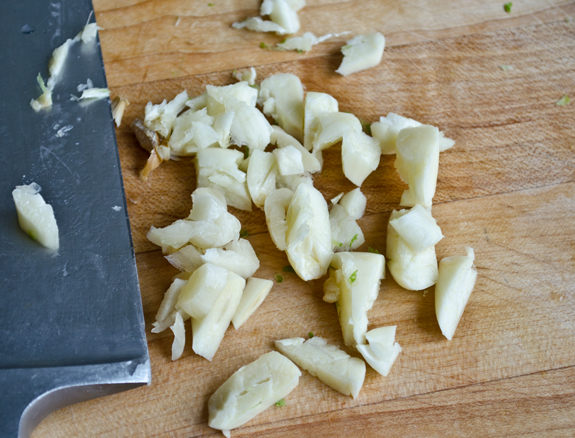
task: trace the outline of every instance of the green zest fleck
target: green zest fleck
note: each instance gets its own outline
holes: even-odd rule
[[[263,42],[261,42],[259,46],[261,49],[266,49],[267,47],[267,45]]]
[[[358,236],[358,234],[357,234],[355,235],[354,235],[350,242],[349,246],[351,247],[353,243],[357,240]]]
[[[277,407],[281,407],[285,406],[285,401],[282,397],[282,399],[276,402],[275,405]]]
[[[241,238],[245,238],[249,236],[249,232],[246,230],[241,230],[240,232],[240,236]]]
[[[249,149],[250,148],[246,146],[246,148],[244,152],[244,159],[247,159],[248,158],[250,153]]]
[[[285,39],[279,44],[284,44],[287,40],[287,38],[283,38]]]
[[[376,254],[380,254],[381,253],[377,250],[371,247],[368,247],[368,252]]]
[[[210,7],[214,6],[214,4],[212,3],[208,3],[209,8]]]
[[[303,53],[303,50],[299,49],[296,49],[296,52],[299,54]]]
[[[509,3],[504,4],[504,8],[505,12],[510,13],[511,13],[511,9],[513,5],[513,3],[511,2],[507,2]]]
[[[276,273],[275,275],[275,279],[278,284],[282,283],[284,281],[284,277],[281,275]]]
[[[309,338],[313,338],[314,336],[313,332],[309,332],[308,334]]]
[[[295,271],[291,265],[286,265],[285,267],[284,265],[283,272],[290,273],[295,273]]]
[[[557,106],[565,106],[569,104],[571,100],[567,95],[565,95],[558,101],[556,103]]]
[[[353,272],[349,278],[350,285],[351,284],[352,284],[356,281],[357,275],[358,270],[354,271],[356,272]]]
[[[500,65],[501,70],[506,71],[513,70],[513,66],[509,65]]]

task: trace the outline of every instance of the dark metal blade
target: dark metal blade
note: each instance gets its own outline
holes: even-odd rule
[[[35,112],[28,103],[42,94],[35,79],[39,72],[48,79],[47,63],[54,49],[81,31],[92,9],[90,0],[60,1],[23,0],[16,2],[0,1],[0,429],[1,437],[25,437],[50,412],[68,404],[149,383],[150,370],[139,287],[109,99],[86,103],[70,100],[70,94],[78,95],[77,86],[91,80],[95,87],[106,88],[106,82],[99,43],[85,44],[77,42],[71,48],[59,81],[55,87],[52,108]],[[20,229],[11,193],[15,185],[39,183],[44,199],[53,206],[60,233],[60,249],[56,254],[34,242]]]

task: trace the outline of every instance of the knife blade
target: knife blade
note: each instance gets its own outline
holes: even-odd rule
[[[27,0],[18,2],[0,2],[0,152],[0,295],[0,437],[27,437],[41,420],[52,411],[76,402],[148,384],[151,375],[134,252],[109,99],[87,102],[70,101],[70,95],[79,95],[78,86],[90,79],[94,87],[107,88],[98,39],[91,43],[75,42],[71,47],[59,80],[54,88],[52,107],[35,113],[29,103],[41,93],[35,79],[39,72],[48,79],[47,63],[54,49],[81,31],[93,8],[89,0],[46,2],[38,0]],[[44,199],[53,207],[60,232],[60,250],[54,252],[42,247],[28,237],[19,227],[11,192],[15,185],[39,183]]]

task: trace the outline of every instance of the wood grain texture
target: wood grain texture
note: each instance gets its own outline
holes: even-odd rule
[[[388,378],[381,377],[368,367],[365,384],[357,400],[342,396],[305,372],[283,408],[271,408],[232,434],[236,436],[291,437],[397,436],[406,437],[515,437],[522,436],[569,437],[575,429],[575,139],[575,106],[558,107],[554,104],[563,94],[575,95],[575,27],[563,18],[575,15],[575,2],[515,0],[512,15],[502,13],[502,1],[409,0],[308,2],[301,28],[321,34],[345,28],[357,32],[383,29],[389,43],[381,66],[343,79],[332,73],[340,61],[339,42],[327,44],[305,56],[258,50],[259,41],[275,42],[278,37],[229,30],[232,21],[256,14],[259,1],[214,1],[215,6],[180,0],[96,0],[94,4],[99,25],[108,79],[113,92],[131,101],[117,135],[137,260],[153,375],[152,386],[68,407],[49,416],[34,433],[33,438],[222,436],[207,426],[207,399],[234,371],[272,349],[274,339],[315,334],[343,347],[335,306],[322,302],[322,280],[305,283],[289,272],[239,332],[230,327],[212,363],[192,353],[190,332],[182,359],[170,361],[172,333],[150,334],[151,323],[173,275],[178,273],[144,237],[150,225],[163,226],[188,215],[196,177],[190,160],[165,163],[143,184],[136,175],[147,159],[127,126],[149,101],[158,102],[186,88],[190,94],[201,93],[206,84],[231,84],[231,68],[256,65],[260,79],[281,71],[298,74],[308,90],[328,92],[338,99],[341,108],[371,122],[391,111],[437,126],[457,142],[453,149],[441,154],[438,188],[433,211],[446,238],[437,245],[437,258],[464,253],[465,245],[475,248],[479,279],[452,342],[444,339],[434,316],[434,288],[420,293],[403,291],[388,274],[369,317],[370,328],[398,324],[397,339],[403,349]],[[387,221],[405,189],[393,167],[393,157],[383,157],[379,167],[361,187],[368,198],[368,213],[360,222],[367,244],[384,253]],[[256,276],[270,279],[289,262],[272,244],[261,211],[243,212],[231,209],[241,221],[262,263]],[[314,181],[327,199],[353,188],[342,174],[339,146],[325,152],[325,169]],[[501,71],[501,64],[514,65],[512,71]]]
[[[341,395],[304,372],[299,385],[287,398],[285,407],[266,411],[236,432],[239,436],[265,432],[273,436],[283,431],[306,436],[317,428],[319,436],[334,432],[338,426],[323,427],[330,422],[367,421],[366,436],[377,436],[377,430],[397,408],[425,433],[439,433],[450,425],[450,412],[456,415],[461,427],[473,436],[474,424],[490,412],[509,412],[515,401],[509,400],[507,379],[540,372],[573,367],[575,346],[575,220],[575,182],[549,187],[446,203],[434,207],[434,214],[447,237],[437,245],[438,258],[463,252],[465,245],[472,246],[477,252],[478,282],[453,340],[449,342],[441,334],[434,315],[434,291],[408,292],[400,288],[389,276],[382,283],[379,297],[369,314],[370,326],[398,325],[396,340],[404,347],[389,377],[383,378],[369,368],[364,385],[357,400]],[[170,360],[171,335],[167,332],[148,335],[154,380],[152,386],[66,408],[42,423],[34,437],[103,436],[183,437],[208,435],[214,432],[207,427],[207,399],[232,372],[270,350],[275,339],[305,335],[310,331],[343,348],[341,332],[334,306],[322,302],[322,281],[304,283],[293,274],[284,274],[285,281],[276,286],[254,316],[239,330],[229,329],[212,363],[195,355],[191,349],[191,335],[182,358],[175,363]],[[175,272],[157,251],[138,254],[138,265],[148,334],[163,293]],[[274,248],[267,234],[263,233],[249,238],[263,263],[257,275],[263,278],[271,278],[287,264],[286,256]],[[361,220],[367,245],[383,249],[388,214],[373,214]],[[525,397],[525,403],[516,403],[519,409],[534,410],[539,417],[547,411],[536,409],[542,395],[532,395],[545,388],[532,389],[527,382],[510,398]],[[573,373],[568,372],[558,394],[551,387],[549,399],[566,399],[565,414],[572,412],[575,407]],[[441,416],[431,421],[431,428],[415,420],[425,417],[423,406],[430,397]],[[549,420],[531,430],[532,420],[522,425],[510,424],[510,431],[539,431],[552,427]],[[418,408],[401,407],[402,399],[416,399],[423,395]],[[495,417],[490,426],[506,437],[504,425]],[[573,427],[573,417],[561,417],[562,422]],[[443,393],[463,387],[476,388],[460,390],[447,397]],[[397,432],[406,425],[396,420]],[[482,384],[500,380],[487,389]],[[504,396],[490,395],[499,388]],[[400,408],[388,405],[394,399]],[[103,416],[108,420],[104,423],[96,421]]]
[[[233,29],[230,24],[259,14],[260,0],[239,1],[235,0],[216,0],[210,8],[208,1],[155,0],[122,2],[101,0],[94,3],[97,21],[103,29],[100,34],[109,85],[113,87],[205,73],[273,63],[338,53],[345,37],[340,37],[315,47],[309,54],[303,55],[259,49],[260,41],[272,46],[285,38],[280,36]],[[567,0],[521,0],[514,2],[512,15],[505,13],[501,1],[447,0],[442,1],[422,0],[360,0],[354,1],[310,0],[300,14],[302,29],[314,32],[317,36],[329,33],[348,31],[357,34],[377,31],[386,35],[388,47],[432,40],[448,36],[463,35],[559,20],[575,16],[574,4]]]
[[[438,127],[457,142],[454,148],[441,154],[436,203],[525,189],[575,180],[575,156],[573,149],[575,106],[557,107],[554,102],[575,87],[575,27],[570,23],[560,22],[495,32],[389,48],[384,54],[384,61],[376,68],[345,78],[333,73],[340,60],[335,57],[322,57],[265,66],[257,69],[261,78],[280,72],[289,72],[298,75],[309,91],[324,91],[337,98],[343,111],[350,111],[365,121],[372,122],[389,112],[395,112]],[[136,252],[157,249],[145,236],[151,225],[164,226],[187,215],[191,207],[190,193],[195,189],[195,172],[190,160],[164,163],[144,184],[137,176],[148,155],[140,149],[128,125],[135,116],[141,117],[146,103],[173,97],[186,88],[191,96],[203,92],[206,84],[227,84],[232,82],[231,71],[222,72],[117,88],[113,91],[131,101],[125,115],[125,123],[117,132]],[[368,198],[367,214],[387,212],[397,206],[405,186],[399,179],[393,166],[394,156],[382,156],[379,168],[363,183],[362,190]],[[324,153],[325,163],[323,172],[315,176],[315,184],[327,199],[355,187],[342,175],[340,147],[333,147]],[[252,212],[233,211],[250,233],[267,232],[263,213],[255,208]],[[500,69],[501,64],[513,65],[514,69],[506,72]]]

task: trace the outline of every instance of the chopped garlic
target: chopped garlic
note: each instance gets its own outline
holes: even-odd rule
[[[245,284],[245,279],[229,271],[225,286],[205,316],[200,319],[192,318],[193,343],[192,348],[195,353],[211,361],[216,352],[233,317],[239,304]]]
[[[223,248],[213,248],[207,249],[201,259],[203,263],[208,263],[225,268],[246,279],[252,276],[260,266],[259,260],[250,242],[244,239],[238,239],[240,240],[231,242]]]
[[[291,175],[283,176],[278,174],[277,181],[277,188],[287,188],[293,191],[295,191],[299,185],[304,184],[308,185],[313,186],[313,182],[312,178],[310,174],[306,172],[306,173],[298,175]]]
[[[233,28],[238,29],[246,28],[249,30],[259,32],[275,32],[279,35],[283,35],[289,32],[281,26],[276,23],[272,21],[265,21],[260,17],[251,17],[241,22],[234,22],[232,25]]]
[[[119,96],[115,96],[111,103],[112,111],[112,115],[114,120],[117,127],[120,127],[124,111],[126,107],[130,104],[128,100]]]
[[[256,71],[254,67],[250,67],[250,69],[242,71],[238,71],[234,70],[233,75],[234,78],[241,82],[242,81],[246,81],[251,86],[255,85],[255,81],[257,77],[257,75]]]
[[[416,253],[420,253],[428,248],[437,244],[443,237],[441,230],[436,221],[427,209],[418,204],[403,215],[394,219],[389,221],[389,223],[410,248]]]
[[[176,305],[180,293],[187,281],[180,279],[175,278],[165,294],[164,293],[164,298],[159,308],[155,318],[158,323],[160,323],[169,317],[176,309]]]
[[[52,90],[46,87],[43,79],[40,72],[37,77],[37,81],[43,93],[36,99],[30,101],[30,104],[37,113],[40,109],[50,107],[52,104]]]
[[[334,252],[349,251],[356,249],[362,245],[365,241],[363,233],[360,227],[341,205],[336,204],[332,206],[329,216],[331,233],[332,235],[332,248]]]
[[[317,128],[319,116],[326,113],[338,113],[338,103],[336,99],[326,93],[308,92],[305,97],[304,112],[304,146],[306,149],[311,151],[313,148],[313,140],[315,136]]]
[[[345,345],[352,348],[359,344],[365,344],[368,322],[367,313],[372,307],[378,295],[381,281],[385,276],[385,258],[379,254],[354,252],[356,253],[336,253],[331,262],[334,269],[330,269],[330,279],[333,278],[339,289],[339,295],[336,305],[343,335]]]
[[[76,39],[81,39],[84,44],[86,44],[92,41],[96,38],[98,30],[100,30],[103,28],[98,27],[97,23],[94,22],[86,25],[81,32],[77,35]]]
[[[107,98],[109,97],[110,93],[109,89],[105,88],[90,88],[84,90],[79,98],[79,100],[91,99],[97,100]]]
[[[31,238],[47,248],[54,250],[59,250],[59,232],[52,206],[46,203],[40,194],[41,188],[36,182],[29,185],[16,186],[12,193],[13,198],[18,216],[19,224],[22,230],[26,232]]]
[[[360,359],[352,357],[334,345],[328,344],[326,340],[320,337],[314,336],[304,342],[304,338],[294,338],[275,341],[276,348],[294,362],[327,385],[345,395],[351,395],[354,399],[358,396],[364,381],[366,370],[365,362]]]
[[[276,144],[280,148],[291,146],[297,149],[301,154],[303,168],[303,172],[299,173],[307,172],[314,173],[321,170],[321,164],[317,157],[309,152],[297,139],[287,133],[280,127],[276,125],[272,125],[273,131],[270,138],[270,144]]]
[[[443,334],[448,340],[452,339],[477,279],[477,270],[474,264],[475,255],[472,248],[466,248],[467,256],[453,256],[442,259],[439,264],[439,273],[435,291],[435,304],[437,319]]]
[[[372,368],[380,374],[384,376],[388,375],[397,357],[402,350],[400,345],[395,340],[396,326],[389,326],[374,329],[366,333],[366,338],[370,345],[356,345],[357,349]]]
[[[184,108],[188,99],[187,91],[185,90],[179,94],[171,101],[168,103],[165,99],[162,103],[155,105],[150,102],[149,101],[145,108],[145,114],[144,125],[148,128],[159,133],[163,138],[168,138],[172,130],[173,125],[178,115]]]
[[[264,0],[261,5],[260,12],[261,15],[269,15],[271,20],[276,23],[284,29],[285,29],[285,33],[292,34],[297,32],[300,28],[300,24],[297,12],[301,7],[305,6],[305,1],[297,2],[282,0]]]
[[[265,200],[265,211],[266,221],[271,239],[279,250],[283,251],[287,249],[286,237],[287,229],[287,222],[286,220],[287,210],[293,196],[293,191],[287,188],[280,188],[270,193]]]
[[[180,358],[183,352],[185,345],[185,329],[184,322],[182,316],[176,312],[174,324],[170,328],[174,334],[174,340],[172,346],[172,362]]]
[[[263,80],[260,84],[260,91],[258,101],[263,107],[264,114],[270,115],[276,120],[278,125],[290,135],[299,140],[303,140],[304,100],[304,93],[303,86],[300,79],[295,75],[287,73],[281,73],[269,77]]]
[[[273,154],[268,152],[264,152],[257,149],[253,151],[248,163],[247,174],[247,185],[251,198],[256,206],[262,209],[264,208],[265,202],[270,193],[276,189],[276,179],[278,172],[275,158]]]
[[[396,143],[397,151],[395,165],[401,179],[409,185],[410,195],[417,203],[425,207],[430,207],[435,193],[438,173],[439,157],[439,148],[438,144],[439,136],[439,131],[437,128],[425,125],[416,127],[406,128],[399,132]]]
[[[359,187],[352,190],[343,196],[339,202],[339,206],[340,205],[345,208],[345,209],[352,219],[357,220],[364,216],[367,200],[365,195],[361,191]]]
[[[438,270],[435,247],[431,246],[420,252],[413,251],[407,243],[400,236],[391,224],[388,224],[386,254],[389,270],[395,280],[399,285],[408,290],[422,290],[431,286],[437,282]],[[407,214],[408,210],[394,211],[391,213],[390,222]]]
[[[309,32],[305,32],[302,36],[299,36],[288,38],[283,42],[276,45],[284,50],[294,50],[300,52],[306,52],[310,51],[313,46],[318,44],[331,38],[338,37],[345,34],[350,32],[343,32],[338,34],[332,33],[324,35],[320,37],[316,37],[313,33]]]
[[[198,111],[206,107],[207,107],[207,92],[205,92],[194,98],[190,98],[186,103],[186,107],[187,106],[194,112]]]
[[[344,76],[376,66],[381,62],[382,57],[385,45],[385,38],[380,32],[371,34],[359,35],[348,41],[346,45],[342,47],[342,51],[344,58],[340,66],[335,72]]]
[[[232,322],[236,330],[240,328],[245,322],[257,309],[265,299],[271,290],[273,285],[273,281],[251,277],[247,279],[247,282],[237,309],[232,319]]]
[[[284,176],[289,175],[298,175],[304,173],[304,167],[301,152],[293,146],[290,145],[285,147],[276,149],[273,151],[277,164],[280,175]]]
[[[306,281],[319,278],[326,273],[333,253],[332,248],[332,240],[329,222],[329,214],[326,201],[321,193],[311,185],[301,183],[297,188],[290,202],[287,212],[286,219],[288,227],[286,232],[287,254],[289,262],[300,278]]]
[[[177,303],[178,308],[182,309],[194,319],[202,319],[209,313],[215,302],[226,286],[230,272],[225,268],[206,263],[193,272],[190,278],[182,288],[178,296]],[[234,277],[238,277],[237,274],[233,274]]]
[[[194,272],[197,268],[203,264],[203,262],[201,258],[202,254],[199,250],[192,245],[187,245],[175,252],[166,256],[165,257],[168,262],[177,269],[188,272]]]
[[[263,355],[255,361],[239,369],[225,382],[220,386],[210,398],[208,403],[209,419],[208,425],[212,428],[220,430],[228,437],[230,430],[241,426],[275,404],[278,400],[283,399],[298,385],[301,373],[296,365],[284,356],[276,352],[270,352]]]
[[[325,149],[342,140],[346,132],[352,131],[357,132],[362,132],[362,128],[361,123],[357,117],[350,113],[336,112],[331,112],[329,113],[323,113],[318,116],[316,130],[312,143],[314,153]]]
[[[239,151],[230,149],[209,148],[201,150],[197,153],[195,163],[198,183],[198,187],[210,187],[221,191],[224,195],[228,205],[251,212],[252,204],[247,188],[246,179],[246,174],[237,167],[242,160],[244,155]]]
[[[61,72],[71,46],[76,40],[70,39],[54,50],[51,58],[48,63],[48,68],[50,75],[47,86],[48,85],[49,90],[53,90]]]
[[[404,128],[421,126],[422,124],[415,120],[398,115],[394,113],[389,113],[386,117],[381,116],[379,122],[374,122],[371,126],[371,130],[373,137],[379,141],[380,147],[383,155],[396,154],[396,143],[397,137],[400,131]],[[455,141],[446,137],[443,132],[439,132],[439,150],[442,152],[452,147],[455,143]]]
[[[342,149],[342,155],[343,171],[346,178],[359,187],[363,182],[379,165],[381,152],[377,141],[364,133],[351,130],[343,134]]]

